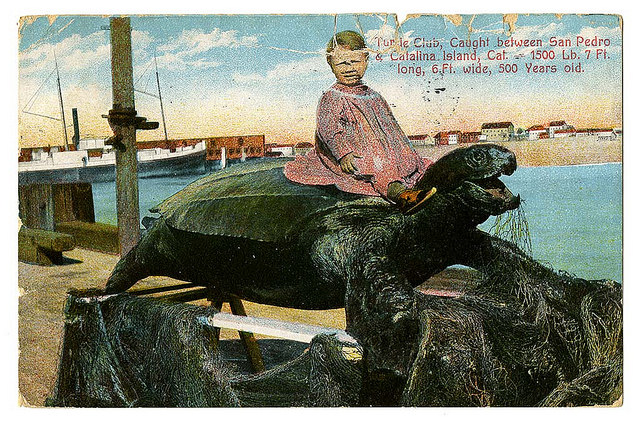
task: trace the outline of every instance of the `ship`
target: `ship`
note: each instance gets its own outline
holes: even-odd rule
[[[18,184],[77,182],[104,182],[115,181],[116,173],[116,153],[114,147],[105,139],[80,139],[77,109],[72,109],[74,134],[69,145],[57,59],[54,71],[56,75],[60,113],[61,119],[27,111],[34,97],[30,100],[22,111],[27,114],[31,114],[62,122],[64,144],[59,146],[21,148],[18,160]],[[146,178],[202,174],[223,168],[230,164],[264,156],[264,135],[255,135],[224,137],[213,137],[198,139],[168,139],[160,82],[156,61],[156,70],[157,94],[136,90],[159,100],[165,140],[141,142],[137,143],[138,178]]]
[[[139,178],[148,178],[203,174],[227,167],[232,164],[265,157],[265,134],[257,135],[227,136],[189,139],[177,139],[137,142],[137,169]],[[80,139],[77,145],[49,147],[21,148],[18,166],[18,184],[77,182],[104,182],[115,181],[115,149],[103,139]]]
[[[116,153],[112,146],[104,143],[103,138],[93,140],[80,140],[76,150],[72,146],[68,151],[63,147],[46,147],[21,149],[21,159],[18,163],[18,178],[19,184],[28,184],[46,182],[98,182],[115,181],[116,171]],[[207,142],[203,140],[194,144],[182,145],[176,145],[172,148],[166,148],[158,147],[139,149],[137,153],[138,167],[138,178],[147,178],[180,175],[201,174],[216,168],[206,160]]]

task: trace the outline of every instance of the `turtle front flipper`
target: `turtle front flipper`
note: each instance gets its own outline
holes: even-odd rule
[[[164,276],[177,277],[179,263],[175,256],[178,245],[164,219],[160,218],[153,226],[141,239],[136,246],[127,253],[116,265],[105,287],[105,291],[110,294],[123,292],[133,286],[136,282],[149,276]]]
[[[396,261],[385,255],[371,255],[360,265],[357,272],[353,272],[347,282],[345,302],[347,332],[363,346],[366,370],[364,384],[363,406],[393,406],[399,403],[415,358],[415,351],[420,340],[420,317],[417,310],[414,288]]]

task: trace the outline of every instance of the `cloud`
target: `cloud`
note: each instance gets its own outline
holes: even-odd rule
[[[133,50],[143,50],[147,48],[155,39],[148,33],[149,32],[132,29],[131,34],[132,44]]]
[[[45,43],[19,53],[20,71],[22,75],[29,75],[50,70],[54,68],[54,53],[61,71],[75,71],[82,68],[91,67],[109,62],[110,58],[109,54],[110,50],[109,41],[106,32],[98,32],[83,36],[75,34],[64,39],[57,43]]]
[[[255,73],[241,74],[237,73],[233,75],[233,81],[240,83],[249,83],[283,81],[294,77],[298,81],[302,78],[307,78],[315,76],[324,77],[328,71],[328,67],[323,52],[317,52],[319,54],[299,60],[279,64],[264,74]]]
[[[165,52],[165,53],[157,57],[158,67],[171,71],[184,71],[188,69],[204,69],[217,67],[221,64],[219,61],[209,60],[202,57],[190,57],[187,53],[181,52],[176,53],[170,52]]]
[[[176,38],[165,44],[158,47],[157,50],[163,54],[158,57],[158,65],[167,69],[175,71],[181,71],[190,68],[204,69],[217,67],[221,64],[219,61],[211,60],[206,58],[206,54],[217,48],[258,47],[258,41],[256,36],[238,36],[236,30],[223,31],[218,28],[214,28],[211,32],[207,33],[197,29],[185,30]]]
[[[185,30],[175,39],[158,48],[160,51],[169,52],[182,51],[188,56],[200,54],[211,50],[215,48],[226,47],[255,47],[259,44],[256,36],[244,36],[238,37],[236,30],[223,31],[218,28],[214,28],[211,32],[207,33],[197,29],[189,30]]]

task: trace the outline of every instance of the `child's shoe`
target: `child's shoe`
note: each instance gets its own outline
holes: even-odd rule
[[[437,189],[433,187],[429,190],[421,190],[407,189],[398,195],[395,201],[401,211],[406,215],[410,215],[416,213],[425,206],[424,203],[432,196],[436,193]]]

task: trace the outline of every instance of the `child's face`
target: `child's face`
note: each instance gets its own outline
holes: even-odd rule
[[[368,65],[368,53],[364,51],[354,51],[338,45],[331,53],[329,63],[338,82],[348,86],[352,86],[358,84],[364,75]]]

